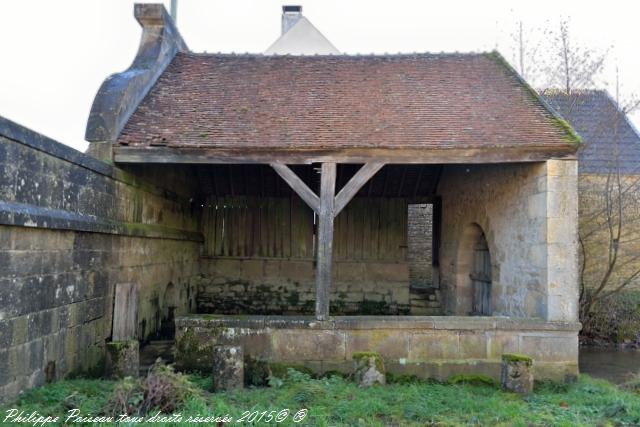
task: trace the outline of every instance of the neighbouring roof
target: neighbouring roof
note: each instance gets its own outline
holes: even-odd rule
[[[179,52],[129,119],[117,141],[117,145],[132,146],[267,148],[398,148],[403,147],[442,148],[523,147],[567,147],[567,152],[575,150],[578,137],[520,78],[498,54],[431,54],[348,56],[282,56],[214,54]]]
[[[579,172],[584,173],[607,173],[620,167],[621,172],[627,174],[640,174],[640,137],[635,129],[626,116],[617,106],[615,101],[604,90],[585,90],[577,91],[567,94],[565,92],[548,90],[543,93],[546,99],[574,128],[582,136],[584,144],[578,155],[579,161]]]
[[[340,53],[334,45],[306,18],[301,16],[295,24],[286,32],[279,37],[265,52],[265,54],[291,54],[295,55],[324,54],[338,54]]]

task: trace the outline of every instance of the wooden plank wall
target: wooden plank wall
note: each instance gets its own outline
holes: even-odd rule
[[[205,255],[215,257],[242,257],[314,259],[314,213],[297,197],[280,197],[230,196],[226,197],[209,197],[204,208],[202,229],[205,236]],[[407,251],[407,200],[403,198],[381,198],[354,198],[335,220],[334,243],[334,259],[343,261],[352,260],[370,260],[405,261]]]

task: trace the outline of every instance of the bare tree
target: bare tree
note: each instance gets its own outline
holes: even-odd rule
[[[595,304],[619,293],[640,278],[640,215],[638,211],[640,207],[640,165],[631,168],[627,165],[623,165],[622,139],[631,129],[624,123],[631,108],[636,108],[637,102],[625,108],[621,108],[616,104],[611,106],[610,111],[600,111],[596,130],[608,139],[610,156],[604,181],[582,176],[579,182],[581,196],[586,199],[581,204],[580,232],[581,264],[580,289],[580,308],[582,320],[587,317]],[[597,197],[589,197],[590,192]]]
[[[590,137],[607,142],[608,159],[606,172],[590,176],[586,174],[579,176],[580,198],[580,230],[579,237],[581,262],[580,277],[580,319],[586,319],[595,305],[622,291],[640,279],[640,164],[632,171],[622,156],[623,132],[632,130],[626,123],[627,115],[638,107],[640,100],[632,96],[625,106],[621,106],[616,92],[616,100],[607,111],[597,111],[597,123],[593,132],[593,122]],[[513,38],[519,71],[534,87],[551,88],[543,91],[543,96],[558,92],[571,102],[562,113],[568,121],[572,122],[573,110],[578,108],[586,89],[593,89],[606,81],[601,79],[609,50],[601,51],[582,45],[573,39],[568,20],[561,20],[555,27],[535,29],[534,33],[523,30],[524,24],[519,22]]]
[[[560,88],[569,94],[574,90],[592,88],[596,86],[602,73],[609,50],[601,51],[576,43],[572,38],[569,20],[562,20],[555,25],[548,24],[544,27],[528,29],[522,21],[518,22],[516,31],[511,34],[514,42],[519,73],[536,88]]]

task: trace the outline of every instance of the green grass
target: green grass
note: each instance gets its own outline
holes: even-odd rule
[[[310,411],[302,423],[283,422],[278,425],[347,426],[422,426],[427,425],[450,426],[482,425],[493,426],[579,426],[640,425],[640,395],[622,390],[607,382],[583,376],[577,383],[565,386],[547,384],[539,385],[532,395],[525,397],[503,392],[489,385],[453,384],[442,384],[419,381],[360,389],[354,384],[337,376],[326,379],[311,379],[302,373],[287,380],[279,388],[255,388],[216,394],[209,393],[211,380],[199,377],[192,377],[194,383],[207,391],[203,397],[187,399],[181,413],[183,417],[190,415],[208,416],[229,414],[236,419],[245,411],[277,411],[287,408],[293,413],[304,407]],[[39,414],[64,416],[69,408],[78,407],[84,415],[98,415],[104,406],[115,383],[103,380],[74,379],[55,383],[27,392],[14,407],[29,413],[36,410]],[[276,424],[262,422],[252,424],[232,423],[236,425],[263,425]],[[201,424],[156,424],[147,425],[205,425]],[[2,412],[0,422],[4,420],[6,407]]]

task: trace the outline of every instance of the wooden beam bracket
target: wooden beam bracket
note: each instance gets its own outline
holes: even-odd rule
[[[368,162],[359,169],[357,173],[353,176],[341,190],[335,198],[334,209],[334,216],[337,216],[357,193],[369,180],[379,170],[383,167],[385,163],[375,162]]]
[[[320,199],[288,166],[282,163],[275,162],[270,164],[276,172],[301,198],[309,206],[318,214],[320,213]]]

